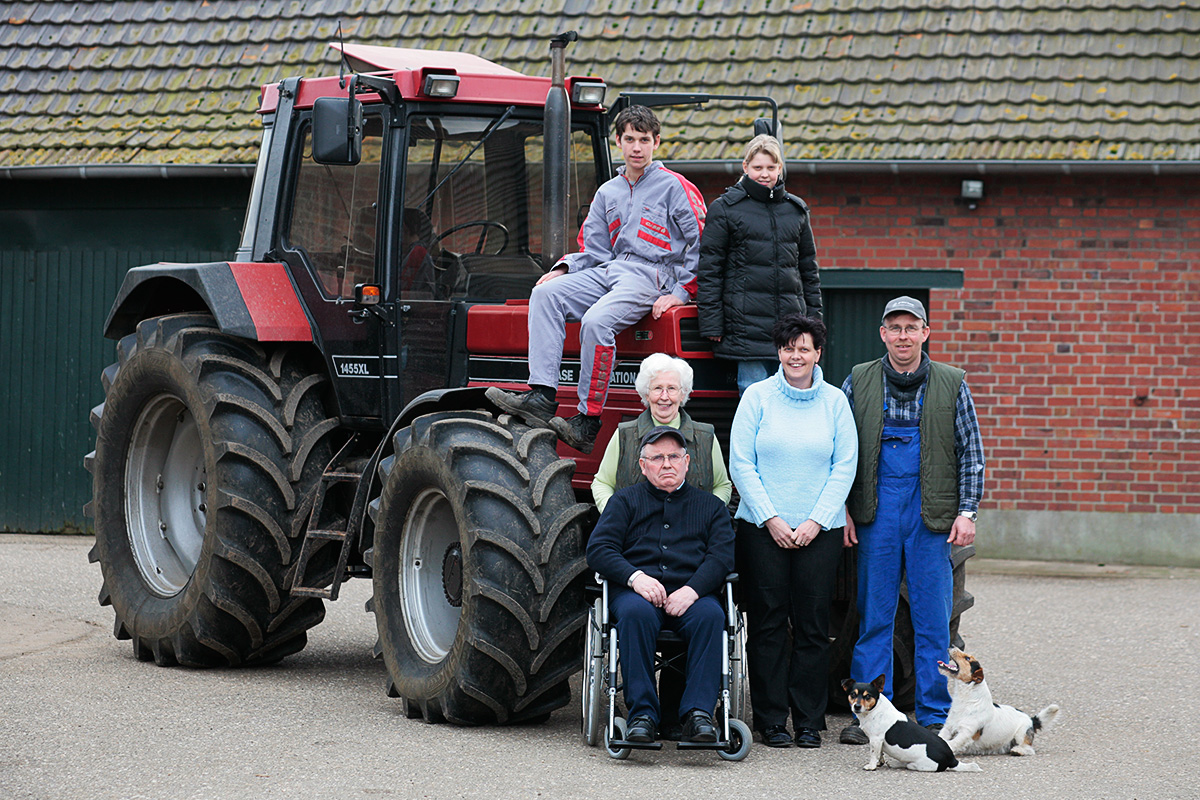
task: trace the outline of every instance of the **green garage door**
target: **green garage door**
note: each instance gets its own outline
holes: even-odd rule
[[[53,531],[82,532],[89,523],[81,511],[91,494],[90,476],[83,467],[83,456],[94,448],[94,431],[89,422],[90,409],[103,400],[100,372],[115,359],[115,343],[102,337],[103,326],[124,275],[129,267],[161,261],[209,261],[226,259],[227,253],[204,250],[170,251],[0,251],[0,414],[0,531],[48,532]]]
[[[855,364],[882,357],[885,349],[879,335],[882,311],[888,301],[897,296],[906,295],[918,298],[928,309],[930,289],[962,289],[963,275],[961,270],[831,269],[821,270],[822,289],[829,340],[821,364],[827,382],[840,386]]]

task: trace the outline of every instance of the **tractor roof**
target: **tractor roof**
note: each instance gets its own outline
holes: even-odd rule
[[[426,73],[455,74],[460,80],[458,92],[453,101],[457,103],[484,103],[543,107],[551,82],[549,77],[526,75],[470,53],[422,49],[331,43],[331,47],[344,53],[352,69],[359,72],[388,76],[394,80],[402,97],[406,99],[431,99],[422,94],[422,83]],[[301,84],[296,103],[297,107],[310,107],[314,99],[325,96],[346,96],[337,76],[305,79]],[[263,87],[260,112],[267,113],[275,110],[278,100],[278,82]],[[373,95],[362,96],[368,102]],[[567,78],[568,91],[572,79]]]

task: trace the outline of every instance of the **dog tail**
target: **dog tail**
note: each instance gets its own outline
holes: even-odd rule
[[[956,766],[950,767],[948,771],[963,772],[980,772],[982,771],[979,765],[974,762],[967,762],[959,761]]]
[[[1032,717],[1032,727],[1035,732],[1041,730],[1048,728],[1054,721],[1060,709],[1057,704],[1050,704]]]

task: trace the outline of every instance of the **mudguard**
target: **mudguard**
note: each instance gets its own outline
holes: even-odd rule
[[[128,271],[105,325],[104,336],[115,340],[134,331],[138,322],[149,317],[184,311],[207,311],[214,316],[221,331],[244,338],[260,341],[313,341],[312,325],[292,283],[285,265],[276,263],[215,262],[199,264],[162,263],[133,268]]]

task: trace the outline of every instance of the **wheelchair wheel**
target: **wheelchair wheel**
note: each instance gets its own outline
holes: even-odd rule
[[[746,632],[744,618],[739,612],[739,624],[731,642],[730,665],[730,706],[728,710],[731,719],[746,720],[749,716],[749,700],[746,653]]]
[[[614,728],[618,735],[617,738],[621,740],[625,739],[627,728],[626,720],[621,717],[614,717],[612,727],[606,727],[604,734],[604,745],[607,752],[610,757],[617,760],[625,760],[630,754],[631,748],[626,748],[614,747],[611,743],[612,735]]]
[[[739,719],[731,719],[729,720],[730,734],[730,741],[727,749],[717,751],[720,758],[729,761],[741,761],[748,755],[752,742],[752,734],[746,723]]]
[[[602,728],[606,716],[604,705],[604,678],[605,670],[603,641],[604,637],[601,627],[602,611],[602,599],[596,599],[591,609],[586,623],[582,689],[581,693],[582,707],[582,734],[587,746],[596,746],[599,742]]]

